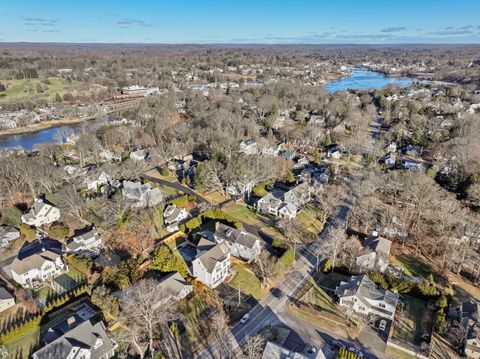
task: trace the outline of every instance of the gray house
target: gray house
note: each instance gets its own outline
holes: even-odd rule
[[[273,215],[280,218],[284,218],[290,220],[296,217],[298,209],[294,204],[284,202],[284,193],[279,191],[275,191],[268,194],[262,198],[256,203],[256,207],[259,212]]]
[[[247,260],[251,260],[257,258],[261,253],[262,247],[259,238],[241,229],[234,228],[219,222],[216,222],[214,236],[215,240],[219,243],[224,242],[228,247],[232,256]]]
[[[159,188],[153,188],[153,190],[149,184],[142,184],[139,182],[125,181],[123,184],[122,192],[125,198],[129,199],[136,202],[134,206],[140,208],[153,207],[159,204],[163,201],[163,195]]]
[[[178,301],[184,298],[190,294],[193,290],[193,285],[185,281],[183,277],[177,272],[174,272],[165,277],[160,281],[159,285],[160,291],[164,301],[168,301],[172,299]]]

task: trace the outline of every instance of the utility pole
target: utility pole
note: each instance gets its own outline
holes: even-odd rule
[[[241,301],[241,296],[240,285],[239,283],[238,290],[238,304],[240,307]]]

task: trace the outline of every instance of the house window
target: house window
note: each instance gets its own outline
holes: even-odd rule
[[[385,308],[385,304],[381,303],[379,305],[380,308]]]

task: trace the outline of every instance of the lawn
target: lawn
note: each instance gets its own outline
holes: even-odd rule
[[[242,222],[252,225],[262,225],[263,223],[254,211],[243,205],[238,204],[234,204],[234,205],[226,207],[222,210],[226,213]]]
[[[56,296],[56,292],[51,288],[49,286],[45,286],[36,292],[36,296],[39,301],[44,304],[46,303],[47,299],[49,299]]]
[[[237,204],[223,208],[223,211],[238,220],[247,224],[255,226],[267,235],[275,239],[283,240],[282,234],[276,229],[264,223],[260,217],[255,212],[244,205]]]
[[[218,305],[217,300],[211,293],[206,290],[195,291],[195,295],[187,301],[181,301],[179,308],[182,323],[185,330],[180,336],[179,339],[182,348],[189,351],[193,354],[199,345],[207,342],[207,338],[210,330],[208,324],[207,318],[211,315],[211,312],[216,305]]]
[[[314,285],[313,287],[309,289],[301,299],[302,301],[313,305],[320,309],[334,314],[338,314],[335,305],[333,298],[325,291],[321,288]]]
[[[260,281],[245,265],[237,263],[232,264],[232,270],[237,273],[230,283],[232,287],[239,288],[243,292],[250,295],[259,300],[263,298],[267,293],[267,289],[263,288]]]
[[[304,211],[299,212],[294,220],[294,224],[298,226],[304,231],[315,235],[322,231],[323,227],[322,222],[310,214]]]
[[[421,300],[407,296],[402,296],[401,299],[404,304],[404,308],[402,312],[400,308],[397,309],[399,315],[394,327],[393,337],[407,343],[411,343],[415,345],[420,345],[422,340],[421,341],[423,335],[431,335],[433,324],[433,311],[428,308],[427,303]]]
[[[227,195],[223,195],[218,191],[215,191],[211,192],[207,192],[201,193],[203,197],[204,197],[210,202],[215,205],[218,205],[226,201],[230,200],[230,197]]]
[[[156,186],[160,189],[163,194],[165,198],[169,198],[177,196],[179,193],[179,191],[175,189],[168,186],[160,185]]]
[[[36,350],[40,341],[40,329],[41,328],[37,327],[17,338],[15,340],[5,344],[9,354],[10,354],[9,358],[16,358],[21,359],[26,358],[24,359],[30,358],[30,353]]]
[[[348,281],[349,277],[346,275],[340,273],[334,272],[330,272],[330,273],[322,275],[317,282],[317,283],[320,287],[325,288],[332,290],[336,290],[334,289],[339,285],[341,281]]]
[[[410,276],[417,277],[421,277],[425,278],[434,271],[431,265],[422,261],[414,256],[405,254],[402,254],[393,259],[392,262],[395,266],[399,266],[403,269],[405,274]]]
[[[47,80],[43,79],[30,79],[8,80],[1,80],[0,83],[6,85],[7,89],[4,93],[5,97],[0,98],[0,102],[12,102],[26,100],[39,100],[41,99],[54,100],[57,93],[61,96],[68,92],[74,95],[77,93],[92,93],[100,90],[103,87],[99,85],[90,85],[77,81],[73,80],[69,83],[65,78],[60,78],[52,77]],[[44,92],[38,93],[37,90],[37,84],[42,87]]]

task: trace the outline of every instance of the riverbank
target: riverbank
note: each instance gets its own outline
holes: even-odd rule
[[[51,120],[43,121],[25,126],[10,129],[0,130],[0,138],[5,137],[19,135],[28,134],[37,132],[57,127],[68,125],[74,125],[93,120],[97,119],[99,116],[99,114],[89,116],[85,117],[73,117],[65,118],[57,120]]]

